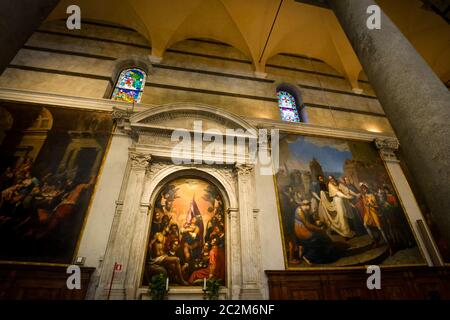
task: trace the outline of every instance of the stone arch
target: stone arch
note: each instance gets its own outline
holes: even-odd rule
[[[188,177],[193,177],[205,180],[216,186],[220,192],[221,196],[225,203],[225,209],[237,207],[237,200],[235,194],[235,190],[232,189],[232,185],[220,173],[216,172],[214,177],[208,169],[179,167],[175,167],[169,167],[160,171],[154,176],[150,185],[143,190],[142,200],[149,199],[145,202],[141,200],[141,203],[149,203],[150,210],[152,210],[157,197],[163,188],[168,182],[173,181],[179,178]]]
[[[159,170],[153,167],[151,162],[149,174],[152,176],[145,184],[141,199],[141,205],[148,206],[148,218],[146,219],[145,226],[144,243],[148,243],[149,239],[154,207],[158,196],[166,184],[179,178],[188,177],[202,179],[212,184],[217,187],[224,203],[226,248],[226,286],[228,293],[227,295],[231,295],[233,282],[232,275],[232,268],[238,268],[239,266],[232,265],[232,247],[233,237],[238,237],[238,234],[232,234],[229,212],[238,210],[238,197],[234,179],[228,177],[219,170],[208,167],[198,167],[192,168],[184,166],[176,166],[169,164],[165,164]],[[148,247],[146,244],[146,251],[140,253],[140,260],[136,274],[139,274],[137,287],[142,286],[145,269],[145,261]]]

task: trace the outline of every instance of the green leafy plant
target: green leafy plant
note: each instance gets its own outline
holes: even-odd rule
[[[206,283],[206,294],[208,299],[211,300],[218,300],[219,298],[219,291],[221,284],[221,280],[216,279],[212,278],[213,279],[208,279]]]
[[[149,285],[149,292],[152,298],[152,300],[164,300],[166,293],[166,281],[167,277],[164,273],[160,273],[158,274],[153,276]]]

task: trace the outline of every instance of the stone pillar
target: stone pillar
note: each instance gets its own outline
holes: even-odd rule
[[[369,16],[366,11],[370,5],[376,5],[374,0],[328,0],[352,45],[401,144],[401,151],[407,164],[425,197],[436,221],[436,225],[450,242],[450,197],[448,193],[450,177],[450,95],[448,90],[428,65],[389,18],[381,11],[381,30],[371,30],[367,28],[366,23]]]
[[[132,238],[129,253],[127,265],[127,270],[124,284],[125,288],[126,298],[133,300],[138,298],[137,291],[141,284],[141,272],[143,272],[142,257],[145,259],[146,248],[147,246],[146,239],[147,230],[149,223],[149,215],[151,207],[148,202],[142,202],[142,198],[139,203],[134,222],[134,228],[130,238]]]
[[[440,264],[442,264],[442,258],[441,258],[436,244],[432,240],[433,249],[432,247],[433,252],[427,252],[426,239],[424,239],[419,229],[417,222],[419,220],[425,221],[412,191],[402,170],[395,152],[399,149],[399,142],[395,139],[376,139],[375,144],[379,151],[380,155],[391,178],[402,204],[417,240],[418,244],[421,248],[427,262],[429,266],[435,265],[433,263],[432,255],[440,260]],[[427,229],[428,237],[432,239],[431,232]]]
[[[134,236],[135,232],[136,221],[145,219],[147,210],[143,210],[142,207],[149,207],[145,204],[141,204],[141,198],[143,190],[145,176],[151,157],[150,155],[132,151],[129,152],[129,162],[130,168],[123,206],[118,223],[117,231],[112,240],[106,254],[97,297],[101,299],[106,299],[108,293],[113,267],[116,262],[122,265],[122,272],[116,273],[113,285],[113,292],[110,299],[134,299],[135,266],[129,261],[134,262],[133,241],[136,241]]]
[[[231,270],[231,300],[239,300],[240,298],[242,278],[241,251],[240,242],[241,244],[240,235],[239,213],[239,209],[235,208],[229,208],[228,211],[230,228],[228,241],[230,241],[231,249],[231,256],[229,260],[231,264],[230,268],[227,269]]]
[[[237,172],[238,184],[240,229],[241,245],[242,283],[240,299],[262,299],[260,273],[261,259],[259,245],[260,244],[258,228],[258,224],[256,220],[257,216],[254,210],[254,200],[255,188],[253,176],[254,166],[246,164],[237,164],[234,169]]]
[[[120,211],[123,203],[119,201],[120,191],[127,166],[128,157],[128,152],[131,142],[128,136],[116,130],[113,134],[96,187],[92,201],[88,220],[85,226],[77,255],[86,258],[85,266],[97,268],[91,278],[89,290],[87,294],[87,299],[94,299],[99,282],[106,248],[108,244],[109,235],[113,232],[113,221],[117,223],[116,212]]]
[[[23,0],[19,1],[13,0],[0,1],[0,30],[3,30],[0,34],[0,65],[0,76],[20,49],[25,44],[28,39],[42,23],[57,5],[60,0]]]

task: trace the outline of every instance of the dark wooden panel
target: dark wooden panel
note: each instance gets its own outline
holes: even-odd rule
[[[81,290],[68,290],[66,283],[67,279],[70,275],[66,273],[66,266],[60,266],[19,265],[10,264],[0,264],[0,299],[15,300],[82,300],[85,298],[91,276],[95,268],[81,267]]]
[[[277,300],[283,299],[290,300],[403,300],[426,299],[450,299],[450,268],[446,267],[433,268],[421,266],[420,267],[381,268],[381,290],[369,290],[366,285],[368,275],[365,269],[328,270],[280,271],[266,271],[268,279],[270,298]]]

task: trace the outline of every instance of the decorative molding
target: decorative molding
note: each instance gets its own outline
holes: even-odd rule
[[[130,109],[131,104],[107,99],[100,99],[83,97],[79,97],[28,90],[4,88],[0,88],[0,100],[14,102],[19,102],[37,104],[43,104],[49,106],[59,106],[112,112],[115,108],[124,112]],[[257,118],[240,117],[234,116],[229,119],[236,122],[245,128],[251,127],[256,128],[278,129],[285,132],[305,134],[310,134],[318,136],[329,136],[367,141],[372,141],[376,138],[392,138],[394,134],[379,134],[361,130],[357,130],[339,129],[310,124],[293,124],[277,120]],[[135,104],[135,108],[143,111],[152,110],[149,116],[167,109],[178,108],[182,108],[182,106],[193,106],[194,108],[205,109],[205,106],[209,108],[213,108],[213,106],[207,106],[202,104],[192,103],[175,103],[164,105],[145,104],[144,103]],[[232,115],[232,113],[214,107],[215,113],[223,114],[222,112]],[[133,119],[133,127],[142,119]],[[143,112],[133,114],[132,118],[142,115],[143,117]],[[145,126],[139,122],[138,126]]]
[[[377,137],[374,141],[376,146],[379,151],[381,157],[384,161],[399,162],[399,161],[395,153],[398,149],[400,145],[398,140],[394,138],[388,138],[382,139]]]
[[[113,107],[112,117],[113,119],[114,120],[118,122],[122,121],[126,121],[130,119],[130,117],[133,113],[132,111],[126,110],[121,109]]]
[[[131,163],[131,167],[134,169],[147,169],[150,163],[151,159],[151,155],[133,151],[130,151],[129,155]]]
[[[48,106],[60,106],[85,109],[104,111],[111,112],[114,107],[125,110],[131,107],[129,103],[106,99],[102,99],[83,97],[78,97],[52,93],[20,89],[0,88],[0,100],[14,102],[19,102],[37,104],[42,104]],[[150,107],[153,105],[145,105],[139,104],[139,109],[142,110]]]
[[[398,150],[398,149],[400,145],[398,140],[394,138],[387,138],[383,139],[381,138],[376,138],[374,141],[378,149],[390,149],[394,151]]]
[[[143,207],[149,209],[151,208],[151,204],[147,202],[146,203],[142,202],[140,204],[141,209]]]
[[[305,123],[291,123],[279,120],[274,120],[255,118],[246,118],[246,121],[250,124],[259,129],[277,129],[281,132],[286,133],[310,135],[328,137],[332,137],[365,141],[371,142],[378,138],[381,139],[396,139],[394,135],[386,133],[384,134],[360,130],[342,129],[328,127]]]
[[[228,214],[230,218],[234,219],[238,219],[239,213],[239,208],[228,208],[227,213]]]
[[[246,176],[250,174],[251,174],[254,169],[254,165],[245,163],[237,163],[234,165],[234,169],[238,176]]]
[[[157,173],[165,168],[169,165],[168,162],[164,162],[160,161],[156,162],[153,161],[150,163],[149,174],[153,175]]]
[[[130,125],[130,118],[133,113],[131,110],[127,109],[121,109],[114,107],[113,108],[112,117],[113,121],[115,121],[118,129],[131,136],[133,135],[131,126]]]

